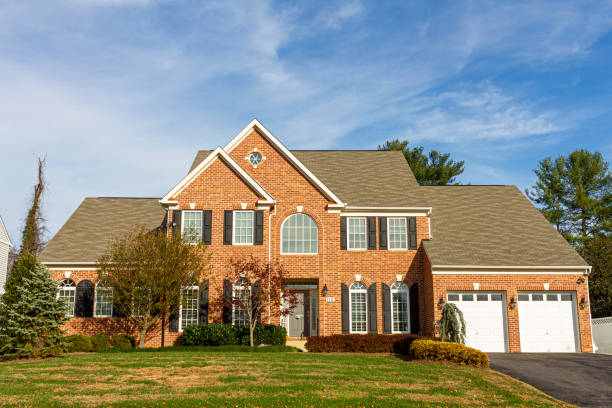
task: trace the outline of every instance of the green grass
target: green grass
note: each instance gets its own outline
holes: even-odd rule
[[[37,361],[16,361],[0,363],[0,407],[24,406],[39,407],[100,406],[133,407],[195,407],[210,406],[255,407],[372,406],[390,407],[409,406],[558,406],[563,404],[520,382],[491,370],[405,361],[395,356],[343,354],[214,352],[174,350],[139,353],[108,353],[74,354],[59,358]]]

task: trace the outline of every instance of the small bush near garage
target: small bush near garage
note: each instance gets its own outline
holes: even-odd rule
[[[93,350],[92,342],[91,342],[90,338],[84,335],[74,334],[76,335],[69,335],[64,338],[66,346],[66,350],[69,352],[89,352]]]
[[[249,330],[248,326],[242,325],[234,325],[213,323],[186,327],[183,334],[183,344],[187,346],[210,346],[233,345],[249,345]],[[254,341],[255,345],[263,344],[284,346],[286,343],[286,330],[282,327],[273,325],[259,324],[254,328]]]
[[[427,337],[411,334],[396,334],[392,335],[378,334],[352,334],[350,335],[337,335],[313,337],[309,338],[305,345],[306,349],[311,352],[351,352],[374,353],[386,353],[409,354],[412,342],[419,339],[426,339]]]
[[[113,337],[112,344],[113,347],[123,349],[131,349],[135,344],[135,340],[133,337],[126,334],[118,334]]]
[[[456,364],[480,367],[489,367],[489,357],[483,351],[468,347],[462,344],[447,342],[443,342],[423,339],[415,341],[410,346],[411,355],[416,359],[432,360],[437,361],[445,361]]]
[[[90,337],[94,352],[95,351],[100,350],[102,349],[109,348],[111,343],[110,341],[110,337],[108,335],[104,334],[95,334]]]

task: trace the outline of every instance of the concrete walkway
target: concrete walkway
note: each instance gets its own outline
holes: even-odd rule
[[[306,347],[305,349],[306,340],[287,340],[286,345],[289,346],[295,347],[305,352],[307,352]]]

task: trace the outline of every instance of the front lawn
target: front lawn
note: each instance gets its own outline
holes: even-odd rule
[[[160,351],[147,353],[77,354],[41,361],[14,361],[0,364],[0,407],[19,406],[114,406],[131,407],[152,406],[156,407],[249,406],[289,406],[293,407],[334,406],[559,406],[559,402],[520,382],[491,370],[405,361],[393,356],[345,354],[273,353]]]

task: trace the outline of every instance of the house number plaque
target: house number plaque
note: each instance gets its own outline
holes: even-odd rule
[[[325,300],[327,302],[335,302],[335,297],[326,297]]]

